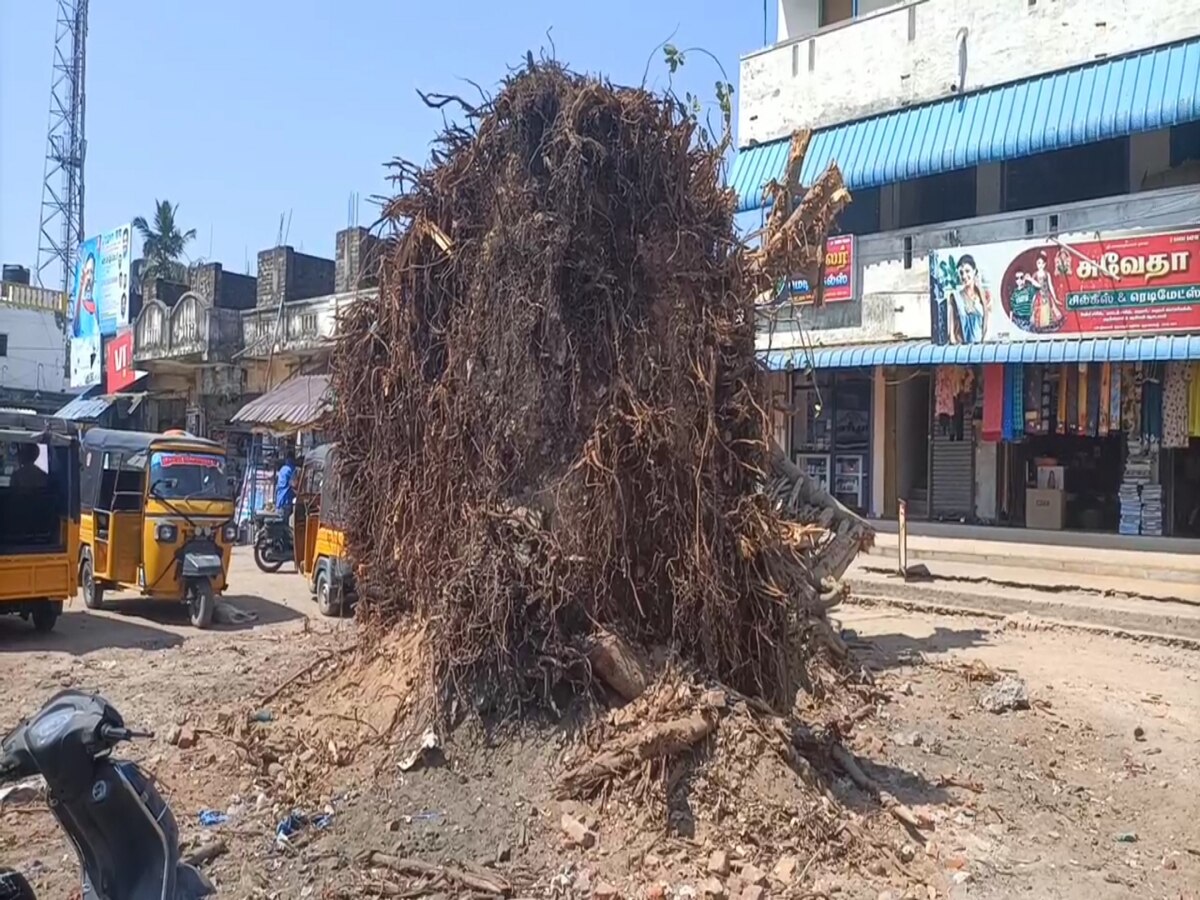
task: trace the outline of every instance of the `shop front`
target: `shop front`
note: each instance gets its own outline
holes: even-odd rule
[[[1162,233],[1127,233],[1083,241],[1044,239],[941,249],[930,254],[931,330],[935,353],[973,364],[936,368],[930,513],[936,516],[950,488],[961,487],[963,459],[975,461],[973,519],[1041,529],[1090,531],[1151,536],[1200,534],[1200,492],[1194,486],[1200,467],[1200,229]],[[955,462],[938,467],[939,444],[974,441],[973,451],[959,447]],[[958,493],[952,506],[967,505]]]
[[[865,515],[870,504],[870,470],[872,438],[873,374],[871,369],[826,369],[793,374],[791,448],[793,460],[810,476],[852,510]]]

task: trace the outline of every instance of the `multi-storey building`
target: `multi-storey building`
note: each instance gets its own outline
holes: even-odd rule
[[[828,247],[824,302],[817,304],[805,285],[783,285],[760,330],[760,351],[776,374],[777,435],[789,452],[851,505],[874,517],[894,517],[904,500],[909,516],[1058,529],[1200,536],[1200,30],[1194,8],[1162,0],[778,0],[778,41],[743,57],[740,70],[739,149],[730,174],[742,211],[761,210],[764,184],[782,176],[793,131],[813,132],[802,175],[807,185],[830,164],[838,165],[853,196]]]

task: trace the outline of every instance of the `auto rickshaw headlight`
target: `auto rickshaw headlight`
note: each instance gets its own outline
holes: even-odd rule
[[[174,543],[178,535],[177,528],[174,524],[168,524],[164,523],[157,526],[155,534],[156,540],[163,543]]]
[[[222,529],[222,534],[223,540],[227,543],[233,543],[237,540],[238,529],[236,525],[232,523],[226,523]]]

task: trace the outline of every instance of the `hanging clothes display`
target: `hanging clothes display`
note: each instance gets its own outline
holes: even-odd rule
[[[1121,417],[1122,429],[1128,437],[1141,433],[1141,393],[1138,378],[1138,365],[1132,364],[1123,364],[1121,368]]]
[[[937,416],[953,417],[955,413],[955,401],[959,392],[961,383],[961,377],[959,368],[955,366],[940,366],[936,368],[935,383],[935,412]]]
[[[983,366],[983,401],[982,440],[989,442],[1000,441],[1003,431],[1005,368],[1004,364],[991,364]]]
[[[1188,363],[1170,362],[1166,366],[1162,405],[1162,446],[1166,449],[1188,447],[1189,404],[1188,391],[1188,376],[1190,367]]]
[[[1098,419],[1098,433],[1100,437],[1107,437],[1110,431],[1111,378],[1112,370],[1111,364],[1106,362],[1100,365],[1100,383],[1097,400],[1099,408]]]
[[[1026,398],[1025,367],[1019,364],[1004,366],[1005,383],[1004,410],[1002,425],[1002,439],[1007,442],[1014,442],[1020,440],[1025,430],[1025,402]]]
[[[1078,425],[1079,417],[1079,391],[1080,381],[1078,364],[1066,365],[1066,386],[1065,434],[1076,434],[1080,431]]]
[[[1110,386],[1111,392],[1109,402],[1109,415],[1110,431],[1122,431],[1121,407],[1122,399],[1122,366],[1118,364],[1110,364]]]
[[[1153,364],[1145,364],[1142,368],[1142,404],[1141,431],[1142,441],[1149,445],[1162,443],[1162,386],[1159,372],[1161,368]]]
[[[1079,363],[1076,368],[1077,388],[1075,412],[1075,432],[1082,435],[1088,435],[1088,408],[1089,374],[1090,366],[1086,363]]]
[[[1086,372],[1087,395],[1086,400],[1085,433],[1093,438],[1099,434],[1100,407],[1102,366],[1095,364],[1088,364]]]
[[[1188,432],[1189,436],[1200,438],[1200,361],[1191,365],[1190,372]]]

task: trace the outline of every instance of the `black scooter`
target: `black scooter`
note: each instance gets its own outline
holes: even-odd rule
[[[254,517],[256,529],[253,551],[255,563],[264,572],[273,573],[278,571],[285,562],[294,562],[294,538],[292,529],[285,514],[281,512],[256,513]]]
[[[196,900],[215,894],[212,884],[196,869],[180,860],[178,831],[174,816],[150,779],[135,763],[111,759],[116,744],[148,735],[128,730],[119,712],[102,697],[69,690],[55,694],[33,718],[19,725],[0,744],[0,784],[39,775],[45,779],[50,810],[70,839],[82,864],[82,900]],[[0,898],[36,899],[26,882],[16,873],[0,871]]]

